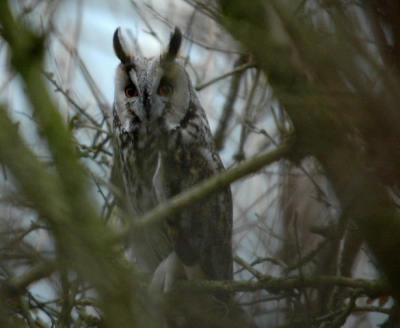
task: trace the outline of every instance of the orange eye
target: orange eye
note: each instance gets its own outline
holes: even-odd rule
[[[138,92],[136,88],[133,84],[131,84],[125,87],[125,93],[126,97],[130,98],[135,97],[139,96],[138,95]]]
[[[171,85],[167,84],[163,84],[162,86],[161,84],[158,91],[161,96],[170,97],[172,95],[173,91],[173,89]]]

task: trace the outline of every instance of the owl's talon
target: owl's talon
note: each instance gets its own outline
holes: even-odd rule
[[[167,292],[171,290],[175,282],[181,277],[185,276],[185,272],[184,267],[175,252],[172,252],[167,258],[162,261],[156,270],[151,281],[149,290],[153,293]]]

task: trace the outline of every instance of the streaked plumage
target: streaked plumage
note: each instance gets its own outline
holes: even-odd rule
[[[115,99],[113,113],[113,124],[115,143],[115,165],[113,171],[113,180],[120,181],[127,198],[125,212],[135,220],[141,215],[167,199],[191,187],[224,169],[214,144],[206,116],[181,59],[177,58],[182,38],[180,30],[175,29],[166,52],[157,57],[141,58],[131,55],[119,28],[114,35],[114,50],[121,62],[117,68],[115,80]],[[205,201],[195,203],[175,217],[167,217],[163,223],[150,226],[143,232],[132,237],[133,252],[137,262],[142,270],[154,274],[152,285],[155,289],[168,290],[177,278],[223,280],[232,279],[232,259],[231,246],[232,224],[232,204],[230,187],[209,196]]]

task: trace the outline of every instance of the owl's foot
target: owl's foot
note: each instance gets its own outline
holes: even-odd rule
[[[175,282],[179,279],[185,276],[185,271],[184,267],[182,263],[174,251],[167,258],[162,261],[156,270],[153,276],[152,280],[150,284],[150,292],[157,293],[170,291]]]

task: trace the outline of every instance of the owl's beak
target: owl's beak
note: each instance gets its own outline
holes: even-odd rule
[[[150,96],[146,90],[143,95],[143,104],[145,111],[147,120],[149,121],[150,119],[150,113],[151,107],[150,100]]]

